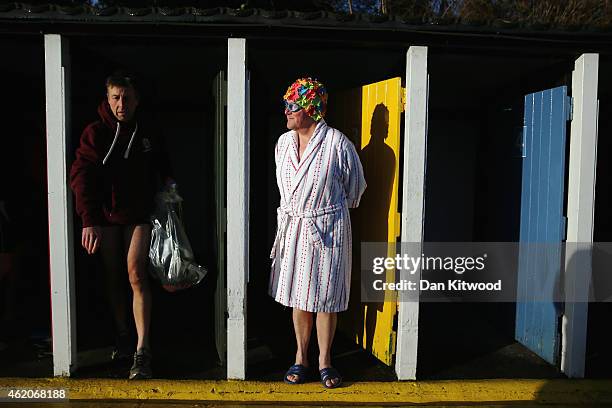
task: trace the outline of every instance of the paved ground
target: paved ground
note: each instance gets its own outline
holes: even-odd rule
[[[194,401],[205,401],[212,405],[227,403],[239,404],[288,405],[382,405],[396,406],[405,405],[463,405],[468,404],[491,405],[529,404],[546,405],[599,406],[612,404],[612,380],[571,380],[565,379],[543,380],[486,380],[391,382],[345,382],[344,386],[333,390],[323,389],[318,381],[299,385],[290,385],[279,382],[243,381],[160,380],[133,381],[109,379],[75,379],[59,378],[41,379],[1,378],[0,385],[3,389],[62,390],[68,399],[75,401],[115,402],[128,401],[161,401],[190,403]]]

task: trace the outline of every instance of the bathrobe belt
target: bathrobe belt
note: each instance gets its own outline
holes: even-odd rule
[[[346,201],[326,207],[300,212],[295,210],[288,206],[281,206],[277,208],[277,214],[280,216],[275,239],[270,256],[271,260],[275,258],[278,244],[280,243],[281,247],[280,249],[282,255],[284,247],[286,230],[288,225],[289,218],[294,218],[303,219],[306,228],[308,229],[310,241],[314,246],[321,248],[324,241],[323,232],[318,229],[314,221],[315,218],[334,213],[341,212],[346,206]]]

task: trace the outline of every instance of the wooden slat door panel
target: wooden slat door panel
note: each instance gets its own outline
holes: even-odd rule
[[[515,337],[518,341],[552,364],[557,365],[559,361],[560,334],[559,317],[562,311],[560,304],[554,301],[554,293],[560,288],[562,272],[562,262],[561,244],[565,237],[565,225],[563,212],[564,202],[566,134],[569,107],[567,93],[567,88],[565,86],[527,95],[525,99],[523,149],[523,164],[519,266],[518,277]]]

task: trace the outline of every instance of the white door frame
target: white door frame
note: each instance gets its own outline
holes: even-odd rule
[[[70,136],[70,69],[69,48],[67,39],[57,34],[45,34],[44,38],[45,60],[45,88],[46,110],[48,202],[51,301],[52,321],[53,362],[55,376],[69,376],[76,368],[76,318],[73,217],[72,193],[68,187],[67,169],[68,163],[67,153],[71,145]]]
[[[567,215],[568,219],[565,273],[565,307],[562,325],[561,371],[569,377],[579,378],[584,377],[587,330],[588,302],[583,301],[588,299],[592,261],[587,245],[593,242],[596,166],[597,156],[598,76],[599,54],[583,54],[576,60],[572,78],[573,117],[571,124]]]
[[[246,69],[246,40],[242,38],[229,38],[228,42],[227,93],[227,254],[227,300],[228,310],[227,333],[227,378],[244,380],[246,376],[246,309],[247,293],[246,288],[249,270],[249,155],[247,74]]]
[[[428,47],[414,46],[408,49],[406,71],[406,96],[403,158],[404,156],[403,174],[401,224],[401,242],[419,246],[423,240],[425,186],[428,90],[427,61]],[[396,364],[395,369],[399,380],[416,380],[419,312],[418,291],[416,301],[411,293],[411,301],[406,300],[404,292],[400,292],[399,303]],[[420,278],[421,272],[420,268],[411,279]],[[420,248],[410,248],[418,256],[421,252]]]

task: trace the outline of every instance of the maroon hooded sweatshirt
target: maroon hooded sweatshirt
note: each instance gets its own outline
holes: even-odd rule
[[[154,202],[154,196],[163,179],[171,176],[170,166],[164,151],[161,138],[151,126],[136,120],[128,123],[118,121],[112,112],[108,103],[105,99],[98,107],[99,120],[88,125],[83,132],[70,173],[70,185],[76,196],[76,209],[83,222],[83,227],[136,224],[148,223]]]

